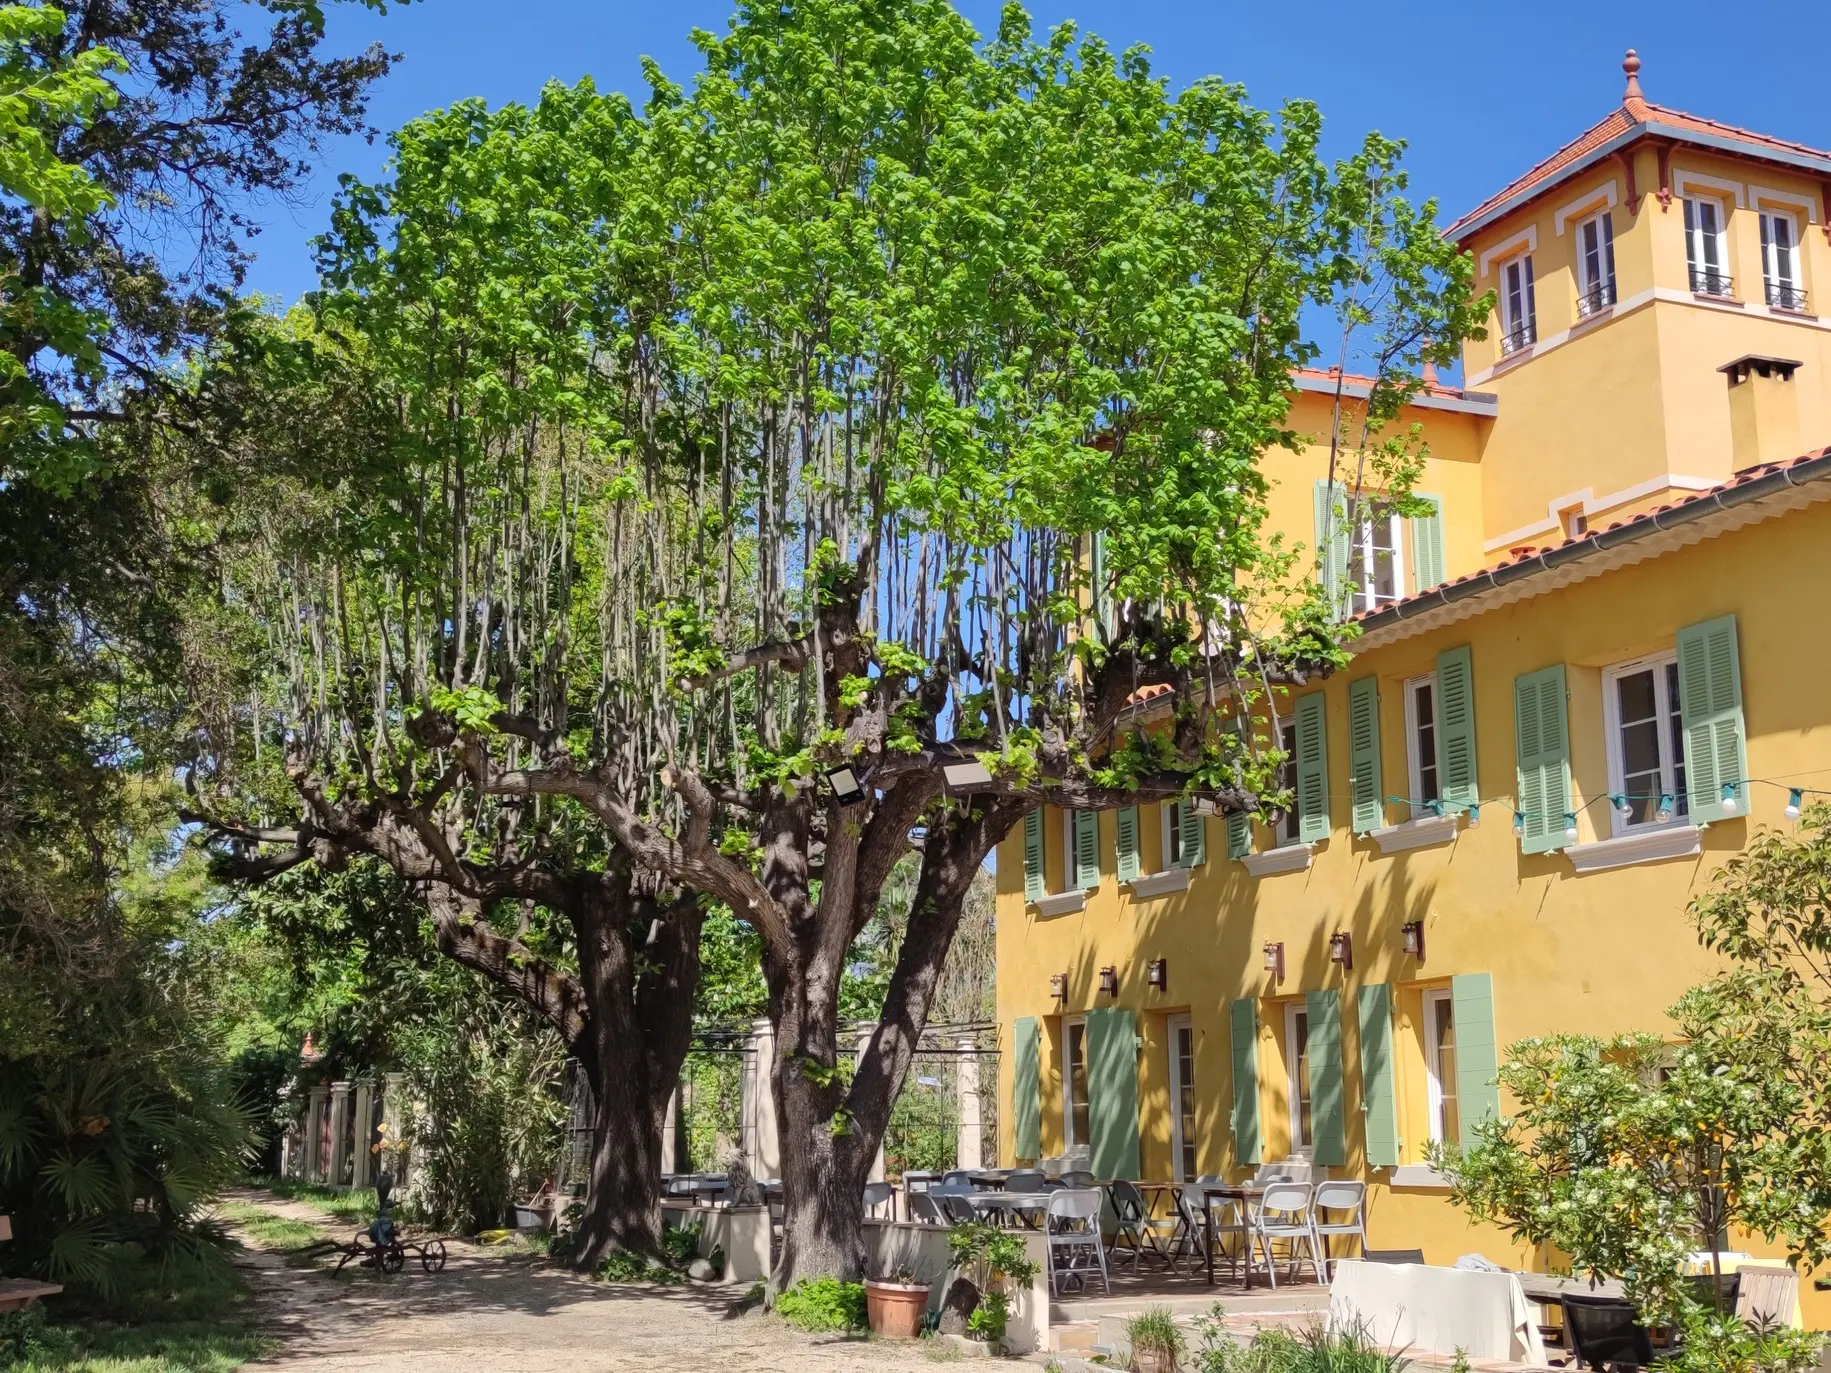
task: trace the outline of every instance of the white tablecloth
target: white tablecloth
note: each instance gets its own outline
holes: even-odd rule
[[[1331,1330],[1364,1326],[1369,1339],[1385,1346],[1449,1355],[1460,1349],[1472,1357],[1504,1360],[1546,1366],[1546,1355],[1534,1314],[1515,1275],[1410,1264],[1393,1265],[1344,1260],[1338,1264],[1330,1295],[1329,1326]]]

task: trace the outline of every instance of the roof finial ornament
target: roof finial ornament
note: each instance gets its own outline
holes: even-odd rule
[[[1635,50],[1631,48],[1626,51],[1622,67],[1627,79],[1623,101],[1644,100],[1644,95],[1639,82],[1639,74],[1642,64]]]

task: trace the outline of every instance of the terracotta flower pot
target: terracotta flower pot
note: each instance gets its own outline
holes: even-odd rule
[[[867,1279],[866,1286],[868,1324],[872,1332],[883,1338],[910,1339],[919,1335],[928,1304],[929,1286],[925,1284],[905,1284]]]
[[[1177,1366],[1174,1354],[1168,1351],[1153,1349],[1134,1349],[1132,1356],[1132,1367],[1135,1373],[1177,1373]]]

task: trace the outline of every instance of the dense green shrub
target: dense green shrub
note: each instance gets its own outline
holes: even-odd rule
[[[803,1281],[777,1296],[775,1310],[781,1317],[804,1331],[817,1332],[862,1330],[867,1324],[866,1294],[863,1284],[824,1278]]]

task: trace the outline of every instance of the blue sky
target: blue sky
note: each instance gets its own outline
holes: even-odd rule
[[[1831,6],[1809,2],[1773,11],[1678,0],[1552,5],[1550,14],[1494,4],[1350,3],[1339,0],[1246,4],[1233,0],[1034,0],[1038,29],[1072,19],[1119,47],[1144,42],[1175,87],[1210,73],[1243,83],[1261,106],[1305,96],[1321,105],[1334,152],[1346,151],[1369,128],[1408,140],[1414,192],[1438,197],[1447,221],[1605,114],[1621,98],[1623,49],[1638,48],[1648,99],[1821,147],[1831,147],[1831,114],[1817,67],[1831,47]],[[686,34],[694,26],[723,30],[731,12],[730,0],[681,0],[664,4],[604,0],[422,0],[379,17],[354,5],[332,7],[332,46],[352,51],[377,38],[404,59],[374,94],[373,123],[387,131],[426,111],[474,95],[495,104],[532,100],[548,78],[570,82],[588,74],[601,86],[641,94],[640,56],[653,55],[670,75],[684,80],[698,67]],[[307,241],[324,228],[338,173],[379,177],[387,148],[350,138],[331,147],[303,205],[265,207],[250,288],[287,301],[315,284]],[[996,23],[997,0],[956,0],[983,32]]]

